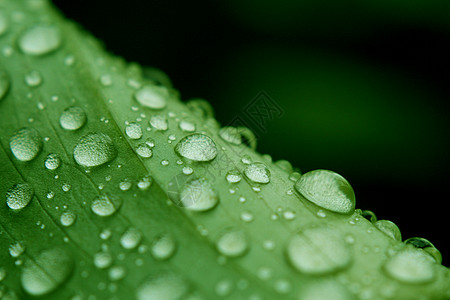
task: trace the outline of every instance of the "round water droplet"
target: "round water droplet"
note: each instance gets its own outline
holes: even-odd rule
[[[167,118],[163,115],[155,115],[151,117],[149,122],[151,126],[157,130],[164,131],[168,129],[168,123]]]
[[[61,115],[59,120],[62,128],[68,130],[77,130],[83,126],[86,123],[87,119],[86,113],[84,111],[81,107],[73,106],[74,107],[69,107],[64,110]]]
[[[402,241],[402,239],[400,230],[396,225],[396,224],[388,220],[379,220],[374,223],[374,224],[378,229],[393,239],[398,241]]]
[[[183,167],[182,172],[184,173],[182,174],[188,175],[192,174],[194,170],[190,167]]]
[[[303,231],[293,236],[289,242],[287,249],[287,254],[290,261],[295,268],[301,272],[309,274],[316,274],[318,275],[332,273],[345,268],[349,265],[352,260],[352,255],[350,249],[338,232],[328,228],[312,228]]]
[[[426,239],[418,237],[413,237],[404,241],[405,244],[409,244],[415,247],[416,248],[421,249],[425,252],[432,256],[435,261],[439,264],[443,263],[442,262],[442,256],[440,252],[431,242]]]
[[[166,300],[176,300],[181,299],[182,296],[186,294],[188,290],[188,286],[185,280],[183,280],[180,276],[175,274],[168,271],[161,271],[163,272],[156,273],[147,278],[139,287],[137,291],[137,300],[147,300],[151,299]]]
[[[186,132],[194,132],[196,130],[196,126],[195,126],[194,122],[184,119],[186,120],[181,120],[179,124],[180,129]]]
[[[265,184],[270,182],[270,172],[268,168],[262,163],[258,162],[251,164],[245,168],[244,173],[250,180],[256,183],[261,183]]]
[[[8,207],[14,210],[18,210],[22,209],[28,205],[32,198],[34,194],[34,191],[32,187],[27,183],[21,183],[15,185],[7,191],[6,196],[6,203]]]
[[[51,52],[59,48],[62,42],[62,38],[59,30],[56,26],[41,24],[29,28],[20,36],[19,41],[19,46],[21,50],[25,53],[29,55],[43,55]]]
[[[219,202],[219,198],[217,194],[213,189],[210,183],[204,178],[195,179],[196,178],[189,180],[182,186],[180,194],[180,205],[190,210],[197,211],[206,211],[211,209],[215,207]]]
[[[100,195],[93,201],[91,205],[91,209],[96,215],[104,217],[109,216],[110,216],[115,213],[120,206],[121,202],[119,198],[112,198],[106,195]]]
[[[114,266],[109,269],[108,275],[111,281],[116,281],[120,280],[124,278],[126,274],[126,270],[125,269],[123,266]]]
[[[309,285],[301,291],[299,299],[304,300],[323,300],[327,299],[338,300],[356,300],[356,297],[350,293],[348,289],[337,281],[323,279],[319,281],[316,281]]]
[[[137,123],[131,123],[126,126],[125,131],[127,135],[130,139],[139,139],[141,138],[143,134],[141,126]]]
[[[136,150],[135,150],[138,155],[143,158],[148,158],[152,157],[153,153],[153,152],[150,147],[145,143],[141,143],[143,144],[139,144],[136,148]]]
[[[22,271],[21,278],[22,286],[27,293],[34,296],[39,296],[47,294],[58,288],[60,286],[69,278],[72,273],[74,265],[74,262],[71,256],[64,250],[60,248],[55,248],[46,250],[32,260],[27,260]]]
[[[45,167],[50,170],[54,170],[56,169],[60,166],[61,162],[61,161],[58,155],[53,153],[48,155],[44,163]]]
[[[81,165],[87,167],[93,167],[101,165],[108,162],[112,160],[116,157],[117,153],[116,149],[113,144],[111,139],[108,135],[101,133],[91,133],[81,138],[77,144],[74,149],[74,157],[76,162]]]
[[[219,134],[222,139],[232,144],[239,145],[242,143],[242,138],[239,129],[235,127],[228,126],[220,129]]]
[[[70,211],[63,212],[60,218],[60,222],[63,226],[68,227],[72,225],[75,221],[76,220],[76,216],[74,212]]]
[[[236,183],[240,182],[242,178],[240,172],[236,170],[232,170],[228,172],[227,172],[226,176],[226,180],[230,183]]]
[[[32,87],[36,87],[39,86],[42,82],[42,78],[41,74],[37,71],[32,71],[26,75],[25,76],[25,82],[28,86]]]
[[[9,89],[10,85],[10,80],[9,76],[5,71],[1,70],[0,71],[0,100],[2,100],[6,95]]]
[[[42,138],[36,130],[32,128],[22,128],[13,135],[10,140],[10,148],[13,154],[18,160],[23,161],[30,161],[34,159],[38,155],[42,148]]]
[[[142,238],[142,234],[137,229],[133,228],[129,228],[126,232],[123,233],[120,239],[120,243],[123,248],[126,249],[134,249],[140,243]]]
[[[279,160],[275,162],[276,167],[277,166],[288,173],[292,173],[293,172],[293,168],[291,163],[289,161],[285,160]]]
[[[112,264],[113,260],[113,259],[110,253],[108,252],[101,251],[101,252],[96,253],[93,258],[94,264],[97,268],[102,269],[108,268]]]
[[[429,282],[433,280],[435,276],[435,264],[432,258],[422,250],[408,247],[388,259],[384,266],[385,272],[391,277],[401,282],[412,284],[421,284]]]
[[[178,142],[174,150],[181,156],[188,159],[195,161],[210,161],[214,159],[217,155],[217,149],[216,145],[213,140],[209,137],[203,134],[193,134],[185,137]]]
[[[153,85],[146,85],[140,89],[135,92],[134,96],[137,101],[142,105],[149,108],[157,110],[165,108],[167,104],[167,100],[169,97],[169,93],[166,87]]]
[[[243,231],[230,231],[223,234],[218,240],[216,244],[217,250],[223,255],[230,257],[237,257],[243,255],[246,251],[248,247],[247,239]]]
[[[174,240],[171,236],[167,235],[161,235],[154,240],[152,244],[151,251],[152,254],[155,259],[160,260],[164,260],[168,259],[173,256],[174,253],[176,249],[176,244]]]
[[[355,197],[353,189],[345,178],[334,172],[326,170],[314,170],[316,171],[311,171],[301,176],[294,186],[298,193],[299,193],[309,201],[325,209],[338,213],[347,214],[354,211],[355,205]]]

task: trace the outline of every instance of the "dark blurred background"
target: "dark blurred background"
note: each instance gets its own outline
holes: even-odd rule
[[[270,119],[263,129],[250,126],[259,138],[257,151],[271,154],[274,159],[286,159],[304,172],[320,168],[331,169],[345,176],[356,190],[358,208],[374,210],[379,219],[391,219],[400,227],[404,239],[414,236],[426,237],[443,253],[445,266],[450,264],[450,253],[448,213],[449,187],[448,172],[450,165],[449,155],[450,39],[450,0],[362,0],[227,0],[130,0],[126,1],[88,0],[71,1],[53,0],[63,13],[81,24],[104,42],[108,50],[131,61],[158,68],[167,73],[184,100],[194,97],[206,98],[213,105],[218,120],[225,125],[242,115],[246,105],[263,89],[284,111],[284,115]]]

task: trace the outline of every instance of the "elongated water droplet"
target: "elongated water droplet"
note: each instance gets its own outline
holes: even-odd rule
[[[219,198],[217,194],[213,189],[211,185],[207,180],[203,178],[193,179],[189,180],[183,185],[179,196],[181,201],[180,205],[190,210],[197,211],[204,211],[209,210],[215,207],[219,203]]]
[[[32,27],[28,29],[20,36],[19,41],[19,46],[21,50],[25,53],[29,55],[36,55],[34,56],[43,55],[49,53],[59,48],[62,42],[61,33],[57,27],[52,25],[41,24]]]
[[[138,230],[134,228],[130,228],[125,232],[123,233],[120,239],[120,243],[123,248],[126,249],[134,249],[140,242],[142,238],[142,235],[139,230]]]
[[[93,201],[91,205],[91,209],[96,215],[104,217],[109,216],[113,214],[117,211],[121,204],[121,202],[120,198],[112,198],[106,195],[100,195]]]
[[[256,183],[261,183],[265,184],[270,182],[270,172],[268,168],[262,163],[258,162],[251,164],[245,168],[244,173],[250,180]]]
[[[240,182],[242,178],[240,172],[236,170],[232,170],[228,172],[227,172],[226,176],[226,180],[230,183],[236,183]]]
[[[112,160],[116,157],[117,153],[116,149],[113,144],[111,139],[108,135],[101,133],[91,133],[81,138],[77,144],[74,149],[74,158],[77,163],[83,166],[88,167],[93,167],[101,165],[108,162]]]
[[[10,140],[10,148],[13,154],[18,160],[23,161],[30,161],[34,159],[38,155],[42,148],[42,138],[36,130],[32,128],[22,128],[13,135]]]
[[[242,231],[230,231],[223,234],[218,240],[216,246],[218,251],[223,255],[230,257],[235,257],[243,255],[246,251],[248,247],[247,239],[245,235]]]
[[[159,300],[176,300],[181,299],[182,296],[188,292],[188,286],[185,280],[173,273],[166,271],[161,271],[163,272],[156,273],[147,278],[139,287],[137,291],[137,299],[140,300],[158,299]]]
[[[44,163],[45,167],[50,170],[54,170],[56,169],[60,166],[61,162],[61,161],[58,155],[53,153],[48,155]]]
[[[297,191],[298,192],[309,201],[321,207],[337,213],[347,214],[355,210],[355,197],[353,189],[345,178],[334,172],[326,170],[314,170],[316,171],[311,171],[301,176],[294,186]]]
[[[126,180],[119,182],[119,186],[120,190],[125,191],[129,190],[132,187],[132,183],[130,181]]]
[[[415,247],[416,248],[421,249],[425,252],[432,256],[435,261],[439,264],[443,263],[442,262],[442,256],[440,252],[431,242],[426,239],[418,237],[413,237],[404,241],[405,244],[411,245]]]
[[[70,211],[63,212],[60,218],[60,222],[63,226],[68,227],[72,225],[75,221],[76,220],[76,216],[74,212]]]
[[[84,111],[81,107],[73,106],[74,107],[69,107],[65,109],[62,113],[60,117],[60,124],[63,129],[70,130],[77,130],[83,126],[86,123],[87,119],[86,113]]]
[[[155,115],[151,117],[149,122],[151,126],[157,130],[164,131],[168,129],[168,123],[167,118],[163,115]]]
[[[142,105],[149,108],[157,110],[165,108],[167,104],[167,100],[169,97],[169,93],[166,87],[153,85],[147,85],[136,91],[134,96],[137,101]]]
[[[141,138],[143,134],[141,126],[137,123],[131,123],[127,125],[125,131],[128,137],[132,139],[139,139]]]
[[[173,256],[174,253],[176,249],[176,244],[173,238],[169,235],[161,235],[156,238],[152,243],[151,252],[154,258],[158,260],[164,260],[168,259]]]
[[[239,145],[243,142],[242,141],[241,135],[238,128],[229,126],[228,126],[220,129],[219,134],[222,139],[232,144]]]
[[[402,238],[400,230],[394,223],[388,220],[379,220],[373,224],[381,231],[393,239],[398,241],[402,241]]]
[[[301,272],[309,274],[325,274],[332,273],[345,268],[349,265],[352,259],[352,254],[347,244],[337,231],[327,228],[312,228],[303,231],[293,236],[290,241],[287,248],[287,254],[290,261],[295,268]]]
[[[196,128],[196,127],[193,121],[188,120],[184,119],[186,120],[181,120],[179,124],[180,129],[186,132],[194,132]]]
[[[42,78],[41,74],[37,71],[32,71],[26,75],[25,76],[25,82],[28,86],[32,87],[36,87],[39,86],[42,82]]]
[[[0,71],[0,100],[2,100],[6,95],[9,89],[10,85],[10,80],[9,76],[5,71],[1,70]]]
[[[217,149],[216,145],[213,140],[209,137],[203,134],[193,134],[185,137],[178,142],[174,150],[181,156],[194,161],[210,161],[214,159],[217,155]]]
[[[47,294],[58,288],[60,286],[69,278],[73,270],[74,264],[73,258],[64,250],[60,248],[54,248],[52,249],[46,250],[32,260],[27,260],[22,271],[21,278],[22,286],[27,293],[34,296],[39,296]]]
[[[21,183],[15,185],[7,191],[6,196],[6,202],[9,208],[13,209],[14,210],[18,210],[22,209],[28,205],[32,198],[34,194],[34,191],[32,187],[27,183]]]
[[[257,140],[255,135],[254,135],[253,131],[246,127],[238,127],[238,129],[245,144],[253,150],[255,150],[257,146]]]
[[[413,284],[421,284],[429,282],[433,280],[435,276],[435,264],[432,258],[422,250],[409,247],[397,253],[386,261],[384,268],[385,272],[391,277],[401,282]]]

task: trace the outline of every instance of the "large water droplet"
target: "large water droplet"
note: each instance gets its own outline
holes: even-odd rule
[[[347,180],[340,175],[334,172],[326,170],[314,170],[316,171],[311,171],[301,176],[299,180],[295,184],[295,189],[304,197],[311,202],[323,208],[339,213],[346,214],[354,211],[355,205],[355,197],[354,192]]]
[[[31,200],[34,194],[34,191],[32,187],[27,183],[21,183],[15,185],[7,191],[6,196],[6,202],[9,208],[16,210],[23,209]]]
[[[61,161],[58,155],[54,153],[48,155],[44,163],[45,167],[50,170],[54,170],[58,168],[60,166],[61,162]]]
[[[112,198],[106,195],[100,195],[93,201],[91,205],[91,209],[96,215],[104,217],[109,216],[110,216],[115,213],[120,206],[121,202],[120,198]]]
[[[139,230],[138,230],[134,228],[130,228],[125,232],[123,233],[120,239],[120,243],[123,248],[126,249],[134,249],[140,242],[142,238],[142,235]]]
[[[127,135],[130,139],[139,139],[141,138],[143,134],[141,126],[137,123],[131,123],[126,126],[125,131]]]
[[[164,131],[168,129],[168,122],[166,116],[162,115],[155,115],[151,117],[149,122],[151,126],[157,130]]]
[[[193,179],[189,180],[183,185],[181,190],[180,195],[181,206],[194,211],[204,211],[209,210],[215,207],[219,203],[219,198],[217,194],[213,189],[211,185],[207,180],[203,178]]]
[[[60,248],[52,248],[54,249],[45,250],[33,260],[27,260],[22,271],[21,280],[24,289],[29,295],[38,296],[47,294],[62,285],[70,276],[73,270],[74,262],[71,256],[64,250]]]
[[[400,230],[395,223],[392,222],[388,220],[379,220],[374,223],[374,224],[378,229],[393,239],[398,241],[402,241],[402,238]]]
[[[232,144],[239,145],[242,143],[242,138],[239,129],[235,127],[228,126],[220,129],[219,134],[221,138],[228,142]]]
[[[41,55],[49,53],[55,50],[60,47],[62,40],[61,34],[58,28],[56,26],[41,24],[32,27],[28,29],[20,36],[19,41],[19,46],[22,51],[27,54],[32,55]]]
[[[162,235],[158,237],[152,242],[151,252],[154,258],[158,260],[165,260],[173,256],[174,253],[176,249],[176,245],[174,239],[169,235]]]
[[[13,154],[18,160],[23,161],[30,161],[34,159],[38,155],[42,148],[42,138],[36,130],[32,128],[22,128],[13,135],[10,140],[10,148]]]
[[[268,168],[262,163],[258,162],[251,164],[245,168],[244,173],[250,180],[256,183],[261,183],[265,184],[270,182],[270,172]]]
[[[431,242],[426,239],[418,237],[413,237],[404,241],[405,244],[409,244],[415,247],[416,248],[421,249],[425,252],[432,256],[437,263],[441,264],[442,262],[442,256],[440,252]]]
[[[348,246],[340,235],[334,230],[327,228],[312,228],[303,231],[293,236],[288,245],[287,250],[287,254],[290,261],[295,268],[301,272],[309,274],[325,274],[332,273],[345,268],[349,265],[352,259],[352,255]]]
[[[2,100],[4,98],[8,91],[10,86],[10,80],[9,76],[5,71],[1,70],[0,71],[0,100]]]
[[[182,296],[188,292],[188,286],[185,280],[173,273],[165,271],[158,273],[154,274],[146,279],[144,283],[140,285],[137,291],[137,299],[140,300],[158,299],[159,300],[176,300],[181,299]]]
[[[209,137],[203,134],[193,134],[185,137],[178,142],[174,150],[181,156],[194,161],[210,161],[214,159],[217,155],[217,149],[216,145],[213,140]]]
[[[63,226],[68,227],[72,225],[75,221],[76,220],[76,216],[74,212],[70,211],[63,212],[60,218],[60,222]]]
[[[243,231],[230,231],[223,234],[218,240],[216,246],[218,251],[223,255],[230,257],[235,257],[243,255],[246,251],[248,247],[247,239]]]
[[[384,266],[384,269],[389,276],[401,282],[413,284],[421,284],[429,282],[433,280],[435,276],[435,264],[432,258],[422,250],[408,247],[388,259]]]
[[[65,109],[62,113],[60,117],[60,124],[63,129],[70,130],[77,130],[83,126],[86,123],[87,119],[86,113],[84,111],[81,107],[73,106],[74,107],[69,107]]]
[[[153,109],[157,109],[157,110],[165,108],[167,104],[167,100],[169,97],[169,93],[166,87],[153,85],[147,85],[136,91],[134,96],[137,101],[142,105],[149,108]]]
[[[101,133],[91,133],[81,138],[77,144],[74,149],[74,158],[77,163],[83,166],[90,167],[98,166],[108,162],[114,159],[117,154],[116,148],[114,146],[111,139],[108,135]]]

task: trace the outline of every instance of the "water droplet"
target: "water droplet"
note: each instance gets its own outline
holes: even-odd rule
[[[18,160],[23,161],[30,161],[34,159],[42,149],[42,138],[36,130],[32,128],[22,128],[13,135],[10,140],[10,148],[13,154]]]
[[[239,145],[242,143],[242,138],[239,129],[235,127],[228,126],[220,129],[219,134],[222,139],[232,144]]]
[[[167,100],[169,97],[169,93],[166,87],[153,85],[146,85],[140,89],[135,92],[134,96],[137,101],[142,105],[149,108],[157,110],[165,108],[167,104]]]
[[[215,207],[219,203],[219,198],[217,194],[213,189],[210,183],[206,179],[202,178],[196,179],[194,178],[189,180],[183,185],[181,190],[180,195],[181,206],[194,211],[204,211],[209,210]]]
[[[77,130],[83,126],[86,123],[87,119],[86,113],[84,111],[81,107],[73,106],[65,109],[62,113],[59,120],[60,122],[61,127],[66,130]]]
[[[183,167],[182,172],[184,173],[182,174],[188,175],[192,174],[194,170],[190,167]]]
[[[143,144],[139,144],[136,148],[136,150],[135,150],[138,155],[143,158],[148,158],[152,157],[153,153],[153,152],[149,146],[145,143],[141,143]]]
[[[121,202],[119,198],[112,198],[106,195],[100,195],[92,202],[91,206],[91,210],[97,215],[103,217],[110,216],[115,213],[120,206]]]
[[[431,255],[438,264],[442,264],[442,256],[439,250],[429,241],[423,238],[417,237],[413,237],[404,241],[405,244],[409,244],[415,246],[413,247],[421,249],[425,252]]]
[[[151,117],[149,122],[151,126],[155,128],[157,130],[164,131],[168,129],[168,123],[167,118],[163,115],[155,115]]]
[[[222,297],[225,296],[229,295],[232,291],[232,283],[230,280],[224,279],[218,282],[215,287],[215,291],[217,295]]]
[[[337,281],[326,279],[315,281],[302,290],[299,299],[306,300],[322,300],[326,299],[341,300],[356,300],[356,297],[348,291],[348,289]]]
[[[32,187],[27,183],[21,183],[15,185],[7,191],[6,196],[6,203],[8,207],[14,210],[18,210],[22,209],[28,205],[32,198],[34,194],[34,191]]]
[[[197,98],[196,99],[192,99],[187,102],[186,105],[191,111],[202,118],[208,119],[214,117],[214,111],[212,107],[209,102],[203,99]]]
[[[62,185],[62,190],[65,192],[67,192],[71,190],[71,185],[67,183],[66,183]]]
[[[232,170],[228,172],[227,172],[226,176],[226,180],[230,183],[236,183],[240,182],[242,178],[240,172],[236,170]]]
[[[210,161],[214,159],[217,155],[217,150],[216,145],[213,140],[209,137],[205,135],[201,134],[193,134],[185,137],[178,142],[174,150],[181,156],[194,161]]]
[[[20,256],[25,250],[25,247],[21,242],[17,241],[9,246],[9,252],[12,257],[16,258]]]
[[[113,144],[111,139],[108,135],[101,133],[91,133],[81,138],[77,144],[74,149],[74,157],[76,162],[81,165],[87,167],[92,167],[101,165],[108,162],[112,160],[116,157],[117,153],[116,149]]]
[[[63,226],[68,227],[72,225],[75,221],[76,220],[76,216],[74,212],[70,211],[63,212],[60,218],[60,222]]]
[[[54,154],[49,154],[46,159],[44,163],[45,167],[50,170],[54,170],[58,168],[60,166],[61,162],[61,161],[58,155],[53,153]]]
[[[139,287],[137,291],[137,300],[146,300],[150,299],[167,300],[174,300],[181,299],[182,296],[186,294],[188,290],[188,286],[185,280],[184,280],[178,275],[174,273],[167,271],[161,271],[161,272],[153,274],[144,281]]]
[[[288,173],[292,173],[293,172],[293,168],[291,163],[289,161],[285,160],[279,160],[275,162],[276,167],[277,166]]]
[[[265,184],[270,182],[270,172],[268,168],[262,163],[258,162],[251,164],[245,168],[244,173],[250,180],[256,183],[261,183]]]
[[[27,293],[34,296],[38,296],[50,293],[51,292],[63,284],[70,276],[74,266],[74,262],[71,256],[64,250],[60,248],[54,248],[52,249],[46,250],[32,260],[27,260],[22,271],[21,278],[22,286]]]
[[[123,233],[120,239],[120,243],[123,248],[126,249],[133,249],[138,246],[138,245],[141,241],[142,237],[142,234],[137,229],[133,228],[129,228],[126,232]]]
[[[125,191],[129,190],[132,186],[132,183],[126,180],[119,182],[119,186],[120,190]]]
[[[349,265],[352,259],[352,255],[349,248],[342,237],[334,230],[326,228],[312,228],[303,231],[293,236],[288,244],[287,251],[288,257],[293,266],[299,271],[305,273],[318,275],[332,273],[345,268]]]
[[[102,240],[106,240],[110,238],[112,234],[112,233],[111,229],[107,229],[109,228],[105,229],[100,233],[100,237]]]
[[[25,82],[28,86],[32,87],[36,87],[39,86],[42,82],[42,78],[41,74],[37,71],[32,71],[26,75],[25,76]]]
[[[114,266],[109,269],[108,275],[111,281],[116,281],[120,280],[124,278],[126,274],[126,271],[124,267],[120,266]]]
[[[56,26],[41,24],[29,28],[20,36],[19,41],[19,46],[21,50],[25,53],[29,55],[36,55],[34,56],[43,55],[49,53],[59,48],[62,42],[62,38],[59,30]]]
[[[295,212],[288,210],[287,210],[283,212],[283,217],[287,220],[293,220],[295,217]]]
[[[281,294],[285,294],[289,293],[292,289],[292,284],[288,281],[284,279],[280,279],[275,282],[274,287],[277,292]]]
[[[385,272],[391,277],[401,282],[413,284],[421,284],[429,282],[433,280],[435,276],[434,262],[432,258],[422,250],[410,247],[398,252],[388,259],[384,266]]]
[[[223,255],[230,257],[237,257],[243,255],[246,251],[248,247],[247,239],[245,235],[242,231],[233,230],[223,234],[218,240],[216,244],[217,250]]]
[[[186,132],[194,132],[196,130],[196,126],[195,126],[194,122],[193,122],[189,120],[183,119],[185,120],[181,120],[179,124],[180,129]]]
[[[151,251],[152,254],[155,259],[160,260],[165,260],[173,256],[174,253],[176,249],[176,244],[173,238],[169,235],[161,235],[154,240],[152,244]]]
[[[372,223],[373,223],[377,222],[377,218],[374,212],[373,212],[369,210],[357,210],[358,213],[363,217],[368,220]]]
[[[392,222],[388,220],[378,220],[374,225],[381,231],[390,237],[395,240],[400,241],[402,240],[400,229]]]
[[[294,188],[304,197],[309,201],[321,207],[334,212],[345,214],[347,214],[355,210],[355,197],[353,189],[345,178],[334,172],[326,170],[314,170],[316,171],[311,171],[301,176],[299,180],[295,183]]]
[[[102,85],[106,87],[112,85],[112,79],[111,75],[107,74],[103,74],[105,75],[100,76],[99,80]]]
[[[242,212],[240,216],[241,220],[245,222],[251,222],[253,219],[253,214],[249,213],[251,212],[246,211],[244,212]]]
[[[108,252],[102,251],[97,253],[93,256],[93,261],[95,266],[100,269],[104,269],[110,267],[113,261],[113,259],[110,253]]]
[[[151,185],[153,181],[152,177],[148,175],[146,176],[144,176],[137,184],[138,188],[141,190],[147,190]]]
[[[141,126],[137,123],[131,123],[126,126],[125,131],[127,135],[130,139],[139,139],[141,138],[143,134]]]

